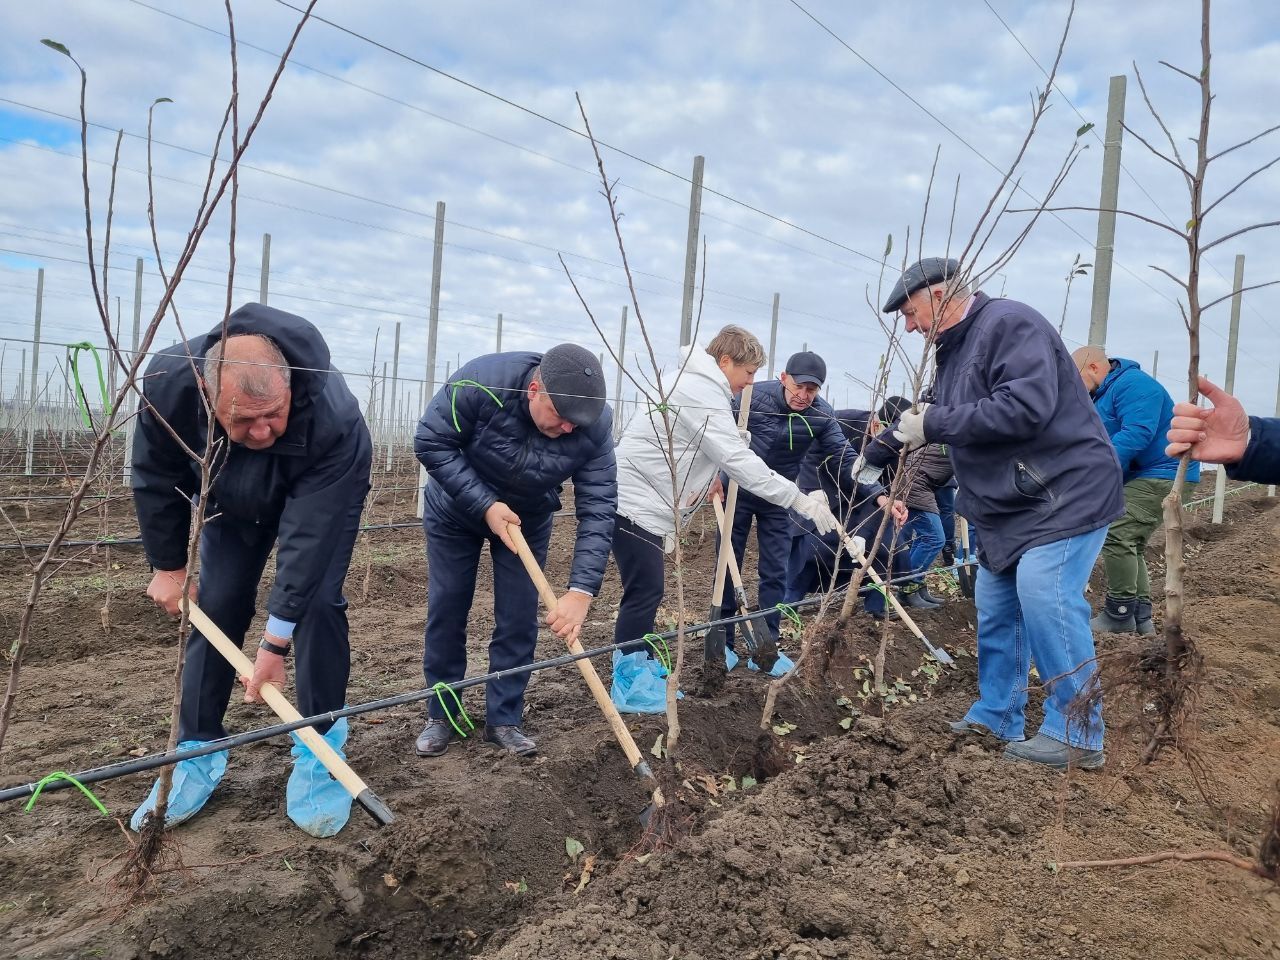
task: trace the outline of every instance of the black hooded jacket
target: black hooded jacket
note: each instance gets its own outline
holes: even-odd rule
[[[362,502],[370,487],[371,440],[358,403],[339,372],[331,366],[329,349],[317,328],[306,319],[253,302],[229,315],[227,335],[258,334],[275,341],[291,368],[291,402],[286,431],[269,449],[257,451],[229,442],[215,419],[215,472],[206,513],[216,522],[259,527],[278,531],[277,572],[267,611],[293,623],[302,618],[336,548],[342,520],[353,504]],[[205,351],[222,337],[221,324],[208,333],[159,352],[147,366],[143,386],[144,400],[134,436],[132,475],[134,501],[148,562],[157,569],[172,570],[186,566],[192,498],[200,492],[200,469],[163,427],[162,420],[196,453],[204,452],[209,426],[193,369],[203,371]]]

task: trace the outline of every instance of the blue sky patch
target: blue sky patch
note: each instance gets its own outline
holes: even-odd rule
[[[66,121],[49,119],[25,112],[0,108],[0,137],[21,141],[34,141],[40,144],[52,147],[61,147],[78,140],[78,130],[74,125]]]

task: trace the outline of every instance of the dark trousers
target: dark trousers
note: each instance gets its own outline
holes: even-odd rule
[[[641,638],[654,631],[655,619],[665,591],[665,570],[662,538],[619,514],[615,518],[612,552],[622,583],[623,592],[615,628],[614,643],[622,643]]]
[[[935,496],[939,510],[938,512],[942,527],[944,545],[954,545],[956,540],[955,507],[957,488],[953,486],[946,486],[935,490]]]
[[[792,535],[787,568],[787,583],[783,603],[792,604],[802,599],[809,594],[818,590],[820,579],[815,553],[814,540],[818,537],[810,521],[801,520]]]
[[[351,663],[346,601],[342,591],[359,527],[364,497],[352,504],[342,521],[343,529],[319,586],[295,630],[292,644],[298,709],[304,717],[343,708]],[[275,529],[233,524],[217,518],[205,524],[201,535],[198,604],[235,644],[241,646],[255,613],[257,587],[276,537]],[[226,736],[223,720],[237,673],[197,630],[189,638],[182,678],[183,698],[180,714],[180,739],[208,741]],[[324,734],[332,724],[318,724],[316,730]]]
[[[793,526],[788,510],[740,491],[732,525],[731,541],[735,561],[741,569],[743,555],[754,519],[758,549],[758,605],[760,609],[773,608],[784,599],[787,583],[788,564],[791,552]],[[726,575],[724,595],[720,599],[720,616],[732,616],[736,608],[730,578]],[[778,636],[781,613],[776,610],[762,619],[774,636]],[[726,626],[726,637],[731,642],[734,635],[733,625]]]
[[[423,664],[426,684],[453,683],[467,676],[467,622],[475,591],[477,569],[482,548],[488,543],[493,567],[494,627],[489,646],[489,671],[498,671],[532,663],[539,631],[539,595],[520,558],[491,533],[482,519],[463,518],[429,496],[425,501],[423,521],[428,565],[428,595]],[[492,726],[521,724],[528,673],[488,682],[486,689],[486,721]],[[520,529],[539,565],[544,565],[552,527],[552,514],[522,515]],[[439,697],[429,701],[428,716],[439,719],[446,715]]]

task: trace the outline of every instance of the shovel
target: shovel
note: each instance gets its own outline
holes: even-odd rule
[[[708,621],[713,622],[720,619],[721,602],[724,590],[727,569],[732,563],[731,529],[727,529],[724,522],[720,521],[721,537]],[[704,662],[721,664],[725,662],[726,632],[724,624],[718,624],[707,631],[704,637]],[[742,391],[737,425],[740,431],[747,429],[750,413],[750,402],[754,384],[748,383]],[[727,489],[724,513],[729,518],[735,517],[738,488],[737,481],[731,479]],[[745,640],[749,645],[756,639],[752,635]],[[744,636],[751,621],[745,621],[744,626]]]
[[[968,563],[970,559],[971,542],[969,534],[969,524],[963,516],[957,516],[956,520],[964,564],[956,570],[957,580],[963,596],[968,599],[973,599],[975,595],[976,573],[973,566]]]
[[[874,584],[878,586],[901,620],[923,644],[930,655],[945,665],[954,665],[954,660],[945,650],[932,644],[902,606],[891,588],[886,586],[865,555],[855,549],[852,537],[846,537],[844,542],[855,562],[864,567]]]
[[[741,622],[742,635],[751,657],[763,673],[768,673],[778,660],[777,642],[768,626],[752,619]],[[727,543],[728,549],[726,564],[733,586],[739,614],[746,614],[749,608],[739,568],[731,544],[727,542],[730,533],[721,501],[718,495],[712,498],[723,543]]]
[[[652,801],[640,815],[641,824],[647,827],[654,811],[665,803],[661,790],[649,765],[644,758],[590,660],[582,659],[575,662],[592,695],[605,717],[629,764],[638,776],[652,782]],[[554,610],[558,600],[518,526],[508,523],[507,533],[547,609]],[[575,633],[571,635],[565,642],[571,653],[579,654],[584,651]]]
[[[374,793],[345,761],[313,727],[303,727],[294,732],[331,774],[371,816],[380,827],[394,822],[394,815],[381,799]],[[253,676],[253,663],[195,603],[191,601],[189,609],[189,620],[241,676]],[[290,722],[299,720],[303,717],[274,684],[264,683],[260,689],[261,697],[283,721]]]

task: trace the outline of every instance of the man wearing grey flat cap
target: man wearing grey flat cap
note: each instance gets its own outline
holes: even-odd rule
[[[1071,715],[1071,701],[1094,684],[1095,653],[1085,588],[1111,522],[1124,514],[1121,470],[1105,430],[1062,339],[1044,317],[1026,304],[974,292],[954,259],[928,258],[908,267],[882,307],[885,313],[901,312],[908,332],[920,332],[936,351],[937,374],[930,402],[902,415],[895,435],[912,449],[928,442],[946,443],[960,489],[956,507],[981,533],[977,584],[979,699],[951,729],[958,734],[980,733],[1006,742],[1005,757],[1063,769],[1069,765],[1091,770],[1103,765],[1104,728],[1099,704],[1083,720]],[[1029,672],[1033,658],[1046,692],[1043,722],[1034,738],[1023,739]]]
[[[605,380],[597,357],[577,344],[560,344],[541,354],[520,352],[485,355],[462,366],[433,398],[419,424],[415,438],[415,454],[432,478],[424,497],[423,523],[428,557],[428,605],[423,665],[427,685],[462,680],[467,672],[466,630],[481,549],[488,543],[493,565],[494,628],[488,650],[488,669],[496,671],[532,663],[538,632],[538,595],[508,535],[508,524],[517,525],[540,565],[544,565],[562,483],[572,479],[578,530],[568,588],[545,620],[557,635],[567,640],[581,629],[591,600],[601,585],[610,550],[617,502],[617,488],[611,412],[605,401]],[[485,739],[521,757],[537,752],[535,743],[521,728],[527,673],[487,683]],[[419,756],[437,757],[446,751],[454,733],[439,697],[430,703],[427,722],[415,744]]]

